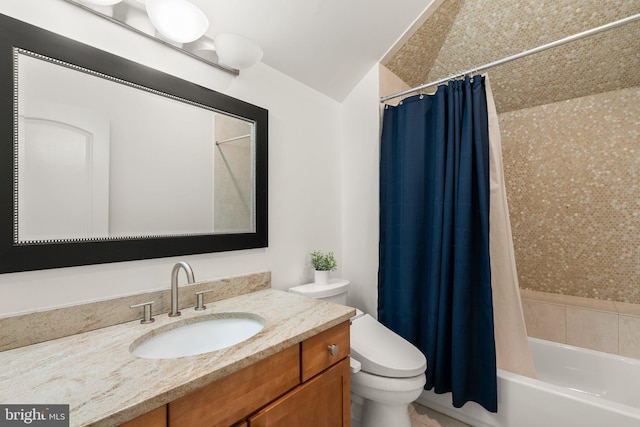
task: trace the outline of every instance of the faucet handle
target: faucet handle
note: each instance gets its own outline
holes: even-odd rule
[[[194,310],[199,311],[205,310],[207,308],[204,304],[203,298],[203,294],[207,293],[212,291],[214,289],[208,289],[210,290],[200,291],[195,293],[197,301],[197,303],[194,309]]]
[[[135,304],[130,306],[131,309],[139,307],[144,307],[143,311],[144,315],[143,319],[139,320],[141,324],[146,324],[154,322],[155,320],[152,316],[152,306],[154,302],[155,301],[147,301],[149,302],[138,303],[140,304]]]

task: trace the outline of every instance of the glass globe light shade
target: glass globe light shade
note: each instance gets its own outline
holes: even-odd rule
[[[171,40],[181,43],[189,43],[201,37],[205,32],[209,26],[209,22],[205,14],[198,8],[190,2],[186,0],[146,0],[146,7],[147,13],[152,23],[159,33]]]
[[[260,46],[248,39],[238,35],[229,33],[224,33],[216,36],[214,40],[214,45],[219,61],[221,65],[236,69],[244,69],[253,66],[263,58],[263,52]]]

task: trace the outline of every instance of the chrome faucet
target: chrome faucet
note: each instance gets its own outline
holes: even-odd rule
[[[185,271],[187,278],[187,283],[190,284],[195,282],[193,272],[190,266],[187,262],[179,262],[173,266],[171,274],[171,310],[168,315],[171,317],[179,316],[182,314],[178,310],[178,274],[181,267]]]

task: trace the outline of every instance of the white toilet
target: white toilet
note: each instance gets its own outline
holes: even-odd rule
[[[352,427],[411,427],[407,408],[410,403],[419,397],[425,384],[426,358],[416,347],[387,328],[369,315],[357,310],[357,314],[351,319],[350,337],[351,341],[351,416]],[[345,305],[350,281],[333,279],[326,285],[309,284],[290,288],[288,292]]]

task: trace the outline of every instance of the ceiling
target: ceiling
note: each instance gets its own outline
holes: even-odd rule
[[[264,51],[263,63],[339,101],[343,100],[371,68],[378,62],[428,6],[433,0],[216,0],[190,0],[208,15],[211,24],[206,34],[213,39],[217,34],[228,32],[239,34],[258,43]]]
[[[640,12],[640,0],[573,0],[551,1],[529,0],[445,0],[403,44],[395,47],[381,62],[412,87],[450,76],[491,62]],[[640,20],[618,28],[492,68],[488,72],[498,112],[511,111],[628,87],[640,86]]]

